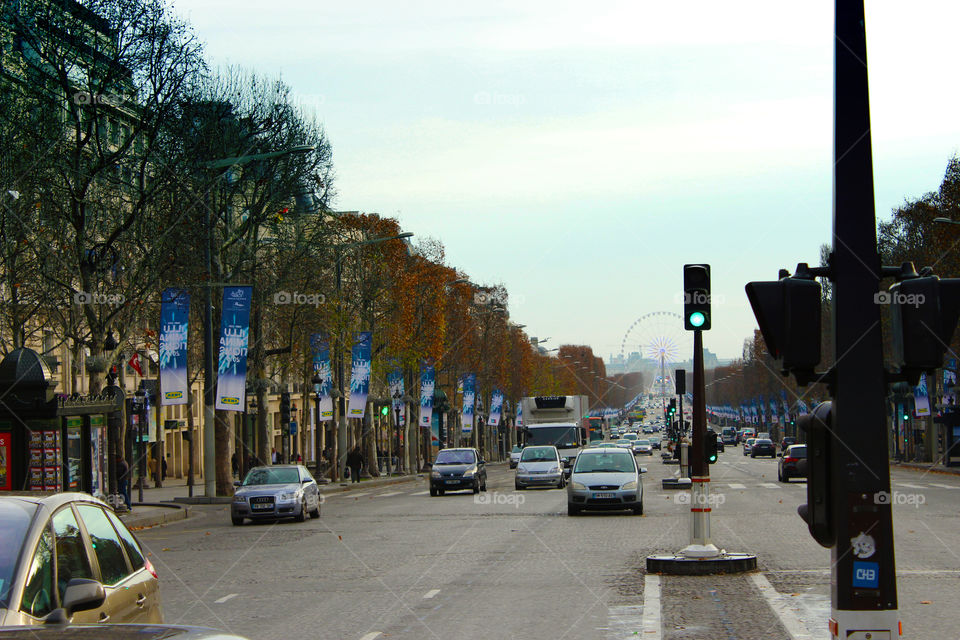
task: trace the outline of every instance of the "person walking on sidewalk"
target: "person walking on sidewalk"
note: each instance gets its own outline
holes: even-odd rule
[[[234,452],[231,457],[231,464],[232,474],[235,478],[237,476],[239,471],[239,467],[238,460],[236,452]]]
[[[346,458],[346,465],[350,468],[352,482],[360,483],[360,472],[363,462],[363,458],[359,446],[355,446],[348,454]]]
[[[116,460],[116,468],[118,487],[118,491],[123,497],[127,509],[131,509],[129,466],[123,456],[118,454]]]
[[[271,459],[271,463],[273,464],[277,464],[278,462],[278,454],[276,448],[272,448]]]
[[[168,452],[165,457],[161,459],[161,481],[165,481],[167,473],[168,466],[167,459],[171,456]]]

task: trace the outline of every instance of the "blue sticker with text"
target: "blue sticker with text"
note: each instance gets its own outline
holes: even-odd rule
[[[875,589],[879,588],[879,563],[871,562],[854,561],[853,566],[854,577],[853,578],[853,587],[868,588]]]

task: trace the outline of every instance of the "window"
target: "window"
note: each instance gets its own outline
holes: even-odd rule
[[[23,612],[38,618],[45,616],[55,608],[53,553],[54,553],[54,540],[49,528],[45,528],[40,538],[29,569],[20,607]]]
[[[134,571],[138,570],[145,565],[144,558],[140,550],[139,545],[133,535],[112,511],[106,511],[109,518],[115,529],[119,535]]]
[[[62,602],[67,583],[73,578],[94,578],[82,535],[77,521],[71,509],[66,507],[55,514],[52,520],[56,542],[57,572],[57,586],[59,595]]]
[[[79,505],[78,510],[87,530],[100,568],[101,582],[108,586],[117,584],[130,574],[119,537],[104,512],[99,506],[89,505]]]

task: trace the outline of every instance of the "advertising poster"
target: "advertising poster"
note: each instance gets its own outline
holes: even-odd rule
[[[349,404],[347,418],[363,418],[365,414],[365,408],[370,386],[372,333],[368,332],[355,332],[353,345]]]
[[[421,427],[426,427],[433,424],[433,407],[435,384],[435,368],[431,365],[423,365],[421,369],[420,382],[420,412],[419,423]]]
[[[474,420],[475,396],[476,374],[467,374],[462,378],[463,390],[463,401],[461,419],[462,426],[461,433],[466,434],[472,433]]]
[[[252,294],[252,286],[229,286],[224,288],[223,295],[217,389],[215,408],[224,410],[243,411],[245,407],[246,372],[248,348],[250,307]]]
[[[11,432],[0,432],[0,490],[9,492],[12,488],[12,478],[11,459],[12,451]]]
[[[404,383],[402,373],[398,367],[395,367],[388,375],[388,383],[391,400],[391,412],[395,421],[398,409],[400,410],[399,417],[399,426],[405,426],[405,419],[403,407],[402,397],[404,393]]]
[[[488,423],[489,426],[499,426],[502,411],[503,399],[503,393],[497,388],[492,395]]]
[[[320,376],[321,383],[315,386],[315,391],[320,397],[320,422],[333,420],[334,408],[331,394],[332,384],[332,371],[330,357],[329,341],[327,335],[323,333],[311,334],[310,340],[313,362],[314,372]]]
[[[930,415],[930,406],[926,375],[925,373],[920,376],[919,384],[914,389],[915,409],[914,413],[915,417],[925,417]]]
[[[161,326],[159,338],[159,356],[160,382],[162,393],[160,404],[165,406],[188,404],[189,400],[187,365],[188,323],[190,299],[189,293],[185,289],[167,288],[161,294]]]

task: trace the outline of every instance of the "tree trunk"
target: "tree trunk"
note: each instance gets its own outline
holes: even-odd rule
[[[230,462],[231,446],[231,432],[232,412],[218,409],[215,413],[215,446],[216,492],[217,496],[229,496],[233,494],[232,473]]]
[[[373,403],[368,401],[364,418],[362,422],[364,426],[360,441],[363,447],[364,455],[368,463],[368,471],[371,477],[380,477],[377,455],[376,438],[374,437],[373,426]]]

